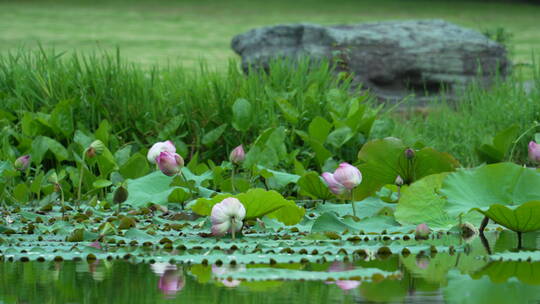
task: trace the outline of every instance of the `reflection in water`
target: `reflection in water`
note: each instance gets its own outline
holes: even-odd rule
[[[177,266],[169,263],[155,263],[151,264],[151,268],[154,273],[160,277],[158,284],[158,288],[167,296],[173,296],[184,288],[185,282],[182,268],[178,270]]]
[[[352,289],[356,288],[360,285],[360,281],[350,280],[336,280],[335,282],[333,281],[328,281],[324,283],[329,284],[334,284],[334,283],[341,289],[346,291]],[[356,268],[353,264],[336,261],[334,262],[333,262],[328,270],[330,272],[338,272],[350,270],[354,270]]]
[[[439,302],[460,303],[479,303],[483,298],[485,303],[537,303],[540,299],[540,262],[490,262],[484,258],[487,252],[477,237],[468,244],[471,250],[448,253],[409,255],[392,255],[376,259],[364,259],[358,255],[353,262],[342,262],[302,264],[248,265],[176,265],[167,263],[135,264],[125,260],[96,260],[72,262],[0,262],[0,304],[33,303],[98,303],[102,304],[184,303],[217,303],[223,304],[252,303],[262,304],[271,303],[334,303],[411,302],[435,303]],[[275,280],[271,281],[243,281],[233,279],[233,274],[248,272],[252,268],[270,268],[293,269],[297,271],[337,272],[362,268],[375,268],[385,271],[402,273],[401,278],[387,279],[378,276],[372,280],[300,281]],[[504,252],[515,248],[516,234],[503,232],[495,234],[489,239],[494,252]],[[524,245],[533,248],[537,241],[538,234],[524,235]]]

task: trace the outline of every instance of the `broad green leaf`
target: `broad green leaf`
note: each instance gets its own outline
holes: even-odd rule
[[[122,204],[127,204],[136,207],[140,207],[145,206],[149,203],[162,204],[166,204],[168,201],[168,197],[174,188],[169,186],[173,178],[165,175],[159,171],[154,172],[142,177],[128,181],[128,185],[127,187],[129,195],[127,200]]]
[[[427,176],[415,182],[408,187],[403,187],[401,193],[399,201],[396,208],[395,216],[396,220],[402,224],[408,224],[417,225],[425,222],[430,228],[439,228],[448,229],[460,222],[458,216],[450,216],[445,209],[447,203],[445,198],[438,193],[442,185],[444,179],[449,173],[441,173]],[[467,220],[472,220],[475,218],[468,215]]]
[[[189,199],[191,196],[191,194],[187,191],[181,188],[175,188],[169,195],[167,199],[168,202],[173,203],[182,203]]]
[[[488,276],[493,283],[504,283],[508,281],[512,278],[516,278],[522,282],[531,285],[540,285],[540,266],[540,262],[530,262],[525,259],[521,261],[493,261],[485,267],[470,276],[474,279],[480,279],[484,276]],[[500,254],[504,256],[504,253]]]
[[[279,164],[281,160],[285,159],[287,155],[285,144],[285,138],[286,136],[284,127],[280,127],[276,128],[270,128],[266,130],[260,135],[247,153],[246,158],[243,164],[243,168],[250,169],[255,165],[259,165],[268,168],[274,168]]]
[[[93,182],[93,187],[97,189],[105,188],[112,185],[112,182],[108,180],[103,179],[99,179]]]
[[[329,190],[327,185],[323,182],[321,178],[317,172],[307,172],[298,180],[297,184],[301,193],[304,195],[307,195],[314,199],[318,199],[327,200],[335,196],[329,191]]]
[[[294,201],[286,200],[278,192],[271,190],[269,191],[257,188],[248,190],[247,192],[236,195],[226,194],[220,194],[210,199],[201,198],[192,206],[192,210],[197,213],[204,216],[209,216],[214,205],[229,197],[235,197],[243,204],[246,210],[246,215],[245,219],[254,219],[266,216],[273,218],[287,225],[293,225],[299,222],[302,218],[305,212],[304,208],[297,206]]]
[[[455,216],[469,212],[473,208],[481,209],[485,207],[489,208],[493,204],[499,204],[511,206],[522,204],[529,201],[540,200],[540,172],[511,163],[497,163],[483,166],[471,169],[462,169],[447,176],[444,181],[440,192],[448,199],[447,210],[450,216]]]
[[[488,163],[493,163],[500,162],[504,161],[506,155],[512,146],[514,139],[518,136],[519,130],[519,126],[513,125],[498,133],[494,138],[478,147],[477,147],[476,151],[481,161]]]
[[[232,107],[233,118],[232,121],[232,125],[236,130],[241,131],[247,131],[250,127],[253,120],[252,117],[252,107],[250,102],[245,99],[237,99],[234,103]]]
[[[395,230],[399,231],[408,230],[414,230],[414,227],[400,227],[399,224],[394,221],[392,217],[388,216],[383,216],[381,215],[372,217],[356,222],[350,218],[341,219],[334,212],[327,212],[318,217],[313,224],[311,232],[343,232],[347,231],[351,233],[362,231],[367,233],[372,232],[380,233],[384,230]],[[352,211],[352,206],[348,204],[351,209]]]
[[[500,204],[494,204],[489,207],[477,208],[473,209],[480,212],[498,224],[503,226],[513,231],[520,232],[528,232],[535,231],[540,229],[540,201],[530,201],[517,206],[507,206]]]
[[[349,127],[345,126],[337,129],[333,131],[328,135],[327,140],[326,142],[332,146],[336,148],[340,148],[342,146],[354,136],[355,134]]]
[[[96,157],[98,166],[100,171],[100,176],[107,178],[109,174],[113,171],[118,170],[118,167],[116,163],[115,159],[113,155],[108,148],[105,148],[102,154]]]
[[[405,151],[407,148],[400,139],[390,137],[384,139],[374,140],[364,145],[358,154],[360,164],[358,166],[363,176],[362,182],[354,191],[354,200],[361,200],[373,194],[386,184],[394,184],[397,176],[401,176],[405,183],[411,183],[425,176],[438,173],[454,171],[459,164],[451,155],[437,151],[427,147],[415,152],[415,156],[412,160],[408,160],[405,156]]]
[[[300,115],[297,109],[290,104],[286,99],[278,99],[276,102],[284,117],[286,121],[293,125],[295,125],[298,123],[298,119]]]
[[[225,123],[210,131],[204,134],[203,138],[202,139],[202,144],[208,146],[209,146],[215,143],[223,134],[227,127],[227,124]]]
[[[111,127],[110,123],[106,120],[102,120],[98,128],[95,132],[95,138],[102,141],[107,147],[109,144],[109,139],[111,132]]]
[[[135,179],[143,176],[147,174],[150,170],[146,157],[140,154],[141,153],[136,153],[129,158],[120,168],[119,171],[122,176],[127,179]]]
[[[50,118],[50,122],[54,129],[57,134],[62,134],[66,138],[70,138],[73,134],[74,130],[73,111],[73,100],[64,100],[57,103],[51,114]]]
[[[311,139],[316,141],[320,143],[321,144],[325,142],[332,128],[332,124],[325,119],[319,116],[316,116],[310,123],[308,127],[308,133]]]

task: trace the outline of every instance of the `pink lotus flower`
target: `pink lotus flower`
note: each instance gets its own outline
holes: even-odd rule
[[[415,232],[415,237],[419,239],[426,239],[429,237],[430,233],[430,228],[424,223],[417,225]]]
[[[231,151],[229,158],[230,161],[235,164],[238,164],[244,161],[245,157],[245,152],[242,145],[239,145]]]
[[[17,170],[24,171],[29,167],[30,163],[31,156],[29,155],[25,155],[16,159],[14,163],[14,166]]]
[[[528,154],[529,160],[533,162],[540,163],[540,145],[538,144],[534,141],[530,141],[528,147]]]
[[[160,153],[156,160],[159,168],[164,174],[168,176],[172,176],[179,173],[184,164],[183,158],[179,155],[173,152],[164,151]]]
[[[153,164],[157,163],[157,158],[161,153],[162,152],[167,152],[176,153],[176,149],[173,143],[169,140],[162,142],[158,142],[153,145],[148,152],[147,157],[148,161]]]
[[[211,213],[212,230],[212,234],[217,236],[221,236],[227,233],[232,233],[234,239],[235,233],[241,231],[243,224],[243,220],[246,214],[246,211],[243,205],[238,199],[230,197],[223,200],[219,203],[213,206]]]
[[[345,162],[340,164],[338,168],[335,170],[334,175],[335,180],[340,183],[349,190],[353,189],[360,184],[362,180],[362,176],[360,172],[356,167]]]
[[[327,172],[323,172],[322,176],[332,193],[336,195],[340,195],[344,193],[345,193],[346,189],[345,186],[335,180],[334,174]]]

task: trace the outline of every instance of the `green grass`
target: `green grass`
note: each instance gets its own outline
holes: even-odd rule
[[[440,18],[482,31],[501,27],[513,34],[512,46],[515,62],[530,62],[531,52],[540,49],[540,33],[537,29],[540,6],[514,1],[476,1],[388,0],[373,1],[361,0],[342,0],[338,1],[306,0],[291,1],[281,0],[256,1],[238,0],[225,1],[195,0],[174,1],[170,0],[142,1],[104,0],[52,1],[21,0],[14,2],[0,0],[0,54],[21,47],[36,47],[39,41],[45,48],[54,47],[59,51],[75,50],[93,53],[97,50],[111,51],[120,46],[125,58],[147,65],[173,63],[195,68],[201,58],[211,67],[227,68],[228,59],[235,56],[230,47],[231,37],[254,27],[283,23],[308,22],[326,24],[357,23],[361,22],[419,18]]]
[[[340,81],[335,78],[328,63],[312,68],[308,61],[302,61],[292,71],[288,62],[275,62],[271,66],[269,74],[252,72],[247,78],[238,68],[238,62],[232,60],[225,72],[212,70],[202,65],[197,71],[174,66],[145,68],[137,64],[123,61],[118,54],[101,56],[60,54],[46,51],[34,51],[0,55],[0,124],[3,118],[14,121],[23,134],[33,137],[32,132],[27,132],[29,121],[25,121],[25,113],[51,113],[59,102],[69,101],[76,128],[94,133],[103,119],[112,124],[112,132],[123,139],[121,144],[133,142],[146,146],[158,140],[171,139],[178,143],[185,143],[181,150],[203,152],[203,156],[219,160],[238,144],[250,144],[267,128],[281,126],[292,129],[304,130],[314,117],[321,116],[331,120],[329,110],[350,101],[353,94],[347,81]],[[253,114],[250,118],[251,126],[249,130],[240,132],[233,129],[233,104],[240,98],[248,100],[253,108]],[[277,103],[278,99],[286,99],[290,106],[302,114],[302,118],[293,126],[287,124]],[[217,142],[204,144],[204,135],[226,123],[224,135],[218,137]],[[13,144],[24,151],[24,140]],[[42,135],[56,136],[50,132]],[[72,138],[67,138],[66,146]]]
[[[534,139],[535,132],[540,132],[540,128],[535,126],[540,120],[540,70],[536,64],[535,85],[529,93],[524,89],[522,79],[512,77],[504,81],[500,81],[491,89],[486,91],[473,85],[460,95],[457,103],[441,100],[430,108],[427,113],[420,113],[412,108],[405,119],[392,113],[385,118],[387,135],[391,134],[404,139],[411,144],[418,141],[442,151],[448,152],[455,156],[465,166],[473,166],[481,164],[475,150],[481,143],[488,142],[499,132],[513,125],[519,126],[521,138],[515,145],[514,155],[511,160],[508,152],[505,159],[523,164],[528,163],[527,156],[527,143]],[[395,122],[394,126],[387,122]]]

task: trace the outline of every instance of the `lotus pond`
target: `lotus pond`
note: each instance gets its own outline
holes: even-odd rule
[[[364,141],[357,153],[337,153],[343,145],[354,146],[373,119],[361,120],[367,109],[357,104],[344,112],[353,114],[343,122],[336,113],[333,124],[321,117],[314,118],[304,131],[272,126],[262,132],[246,151],[243,144],[230,151],[229,158],[218,163],[194,152],[184,164],[187,148],[178,155],[174,141],[157,142],[148,149],[134,144],[120,145],[120,138],[109,136],[110,126],[105,120],[94,133],[77,130],[65,146],[51,137],[40,135],[33,140],[12,134],[1,143],[11,153],[10,139],[21,139],[18,149],[29,148],[30,154],[0,162],[1,211],[0,224],[0,303],[62,303],[249,302],[372,302],[535,303],[540,301],[540,170],[510,162],[523,133],[516,139],[515,127],[508,128],[477,149],[485,164],[466,169],[451,155],[417,143],[412,146],[392,137]],[[47,124],[52,131],[69,113],[58,110],[54,119],[43,113],[23,119],[23,129],[29,130],[33,123]],[[249,119],[249,101],[235,101],[235,130],[249,131],[239,125]],[[528,149],[530,165],[540,163],[540,146],[531,140]],[[225,128],[208,133],[203,141],[217,143]],[[287,142],[302,141],[305,145],[291,152]]]

